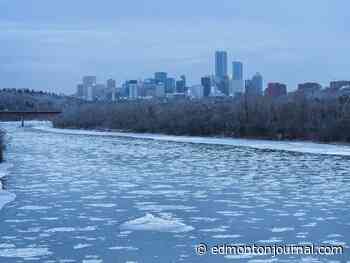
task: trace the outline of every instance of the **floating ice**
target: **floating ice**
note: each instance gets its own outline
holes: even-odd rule
[[[93,246],[90,244],[78,244],[73,247],[75,249],[80,249],[89,247]]]
[[[50,233],[63,232],[80,232],[91,231],[95,231],[96,229],[97,228],[93,226],[89,226],[87,227],[82,228],[68,227],[58,227],[49,229],[44,232]]]
[[[115,204],[105,203],[95,203],[93,204],[88,204],[88,206],[94,207],[107,208],[111,208],[116,206]]]
[[[58,129],[45,126],[37,126],[33,127],[42,131],[75,135],[105,136],[127,137],[132,138],[157,140],[175,142],[219,145],[223,145],[247,147],[258,149],[266,149],[286,151],[294,152],[309,153],[331,155],[337,155],[350,156],[350,147],[348,146],[331,144],[326,144],[310,142],[290,142],[282,141],[260,140],[246,139],[224,138],[215,138],[180,136],[153,134],[126,133],[120,132],[107,132],[66,129]]]
[[[177,219],[171,218],[163,218],[157,217],[151,214],[147,214],[143,217],[123,223],[120,227],[121,229],[126,230],[152,231],[177,233],[188,232],[195,229],[191,226],[186,225]]]
[[[116,247],[111,247],[108,249],[113,250],[121,250],[134,251],[138,250],[138,248],[130,246],[114,246]]]
[[[17,209],[24,210],[46,210],[50,208],[51,207],[43,206],[39,206],[32,205],[28,206],[24,206]]]
[[[29,258],[43,256],[51,255],[52,253],[47,249],[49,248],[38,248],[33,247],[29,248],[11,248],[0,250],[0,257],[15,258]]]
[[[290,227],[286,227],[278,228],[275,227],[271,229],[271,232],[276,233],[291,231],[294,231],[294,228]]]

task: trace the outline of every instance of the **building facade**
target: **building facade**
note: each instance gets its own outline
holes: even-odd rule
[[[287,95],[287,87],[286,85],[282,83],[275,82],[273,83],[268,83],[268,87],[265,90],[265,96],[273,98],[276,98]]]
[[[227,76],[228,75],[227,66],[227,52],[225,51],[216,51],[215,56],[215,76],[219,78],[223,78]]]

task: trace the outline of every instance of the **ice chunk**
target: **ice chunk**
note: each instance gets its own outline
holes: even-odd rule
[[[275,227],[271,229],[271,232],[276,233],[291,231],[294,231],[294,228],[290,227],[283,227],[279,228]]]
[[[124,230],[132,230],[149,231],[168,232],[177,233],[188,232],[194,230],[194,228],[183,223],[180,220],[172,218],[165,218],[157,217],[151,214],[147,214],[143,217],[139,218],[124,223],[119,227]]]

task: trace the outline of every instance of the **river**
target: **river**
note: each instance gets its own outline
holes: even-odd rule
[[[349,147],[332,146],[336,154],[297,152],[278,149],[258,149],[244,145],[227,145],[194,143],[144,138],[112,136],[97,136],[93,133],[67,134],[35,129],[35,123],[23,129],[16,123],[6,123],[1,125],[6,129],[10,138],[6,153],[5,165],[8,171],[3,180],[5,190],[0,195],[9,198],[0,211],[0,262],[59,262],[63,263],[78,262],[90,263],[113,262],[133,263],[138,262],[327,262],[350,262],[348,247],[350,243],[350,166]],[[342,255],[325,256],[313,255],[282,255],[274,257],[249,254],[243,255],[197,255],[195,248],[199,243],[206,243],[209,249],[218,244],[292,244],[341,245],[346,249]],[[303,145],[298,145],[299,152]]]

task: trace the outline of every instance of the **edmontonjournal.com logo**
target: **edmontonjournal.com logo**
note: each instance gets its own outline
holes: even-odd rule
[[[196,253],[201,256],[206,254],[217,255],[237,255],[268,256],[291,255],[319,255],[330,256],[339,255],[344,253],[344,247],[341,245],[319,245],[311,244],[293,245],[295,244],[287,245],[278,244],[266,245],[256,245],[258,244],[246,245],[221,244],[210,246],[204,243],[202,243],[196,246]]]

